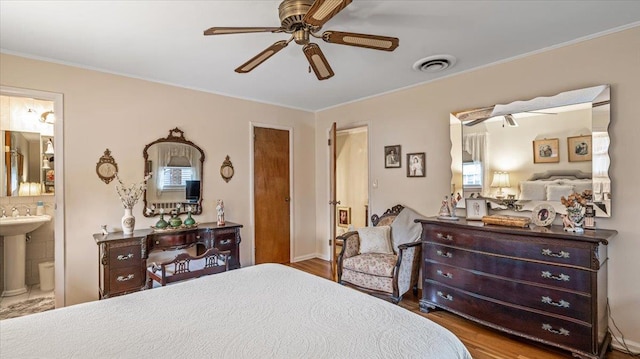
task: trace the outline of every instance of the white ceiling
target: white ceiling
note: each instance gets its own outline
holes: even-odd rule
[[[234,69],[276,41],[288,39],[288,35],[267,33],[203,36],[203,30],[213,26],[279,26],[278,1],[19,1],[0,0],[0,47],[2,52],[42,59],[225,95],[313,111],[418,84],[537,51],[621,29],[640,25],[640,1],[518,1],[374,1],[356,0],[325,25],[323,30],[336,30],[399,37],[401,46],[392,53],[315,41],[321,48],[335,72],[335,77],[319,82],[313,73],[308,73],[308,64],[299,45],[293,43],[248,74],[235,74]],[[415,71],[412,66],[418,59],[437,54],[449,54],[458,58],[455,67],[433,74]]]

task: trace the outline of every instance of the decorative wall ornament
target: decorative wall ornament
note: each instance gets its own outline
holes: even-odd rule
[[[96,165],[96,172],[99,178],[106,184],[108,184],[115,178],[118,171],[118,166],[117,164],[111,155],[111,151],[107,148],[104,153],[100,158]]]
[[[228,183],[233,176],[234,174],[234,168],[230,159],[229,155],[227,155],[221,166],[220,171],[221,177]]]

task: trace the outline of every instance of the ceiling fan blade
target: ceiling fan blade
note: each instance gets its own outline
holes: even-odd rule
[[[325,80],[335,75],[321,50],[317,44],[313,43],[309,43],[303,47],[303,51],[308,60],[311,67],[319,80]]]
[[[305,15],[302,22],[315,27],[321,27],[328,21],[348,5],[350,4],[352,0],[316,0]]]
[[[251,71],[256,67],[268,59],[276,53],[284,48],[288,45],[288,41],[282,40],[273,44],[269,47],[257,55],[252,58],[242,65],[235,69],[235,72],[242,73],[247,73]]]
[[[233,34],[248,33],[265,32],[269,32],[273,33],[282,32],[282,29],[279,27],[213,27],[204,31],[204,35],[214,35]]]
[[[323,40],[330,43],[347,45],[386,51],[393,51],[399,46],[399,39],[394,37],[381,36],[375,35],[363,34],[347,32],[331,31],[325,31],[322,35]]]

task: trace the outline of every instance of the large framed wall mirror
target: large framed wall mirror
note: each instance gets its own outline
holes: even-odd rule
[[[190,210],[192,214],[202,214],[203,184],[203,166],[205,155],[201,148],[184,137],[184,132],[177,128],[169,130],[169,135],[165,138],[161,138],[146,145],[143,151],[145,175],[150,175],[144,195],[144,201],[143,214],[149,218],[163,213],[185,213]]]
[[[538,204],[547,203],[555,208],[557,213],[566,213],[566,208],[560,203],[560,198],[574,192],[592,191],[596,217],[611,217],[611,180],[609,176],[609,163],[610,88],[607,84],[560,93],[554,96],[543,97],[452,113],[450,117],[452,149],[452,193],[460,193],[464,198],[481,196],[489,199],[494,209],[509,209],[519,211],[532,211]]]

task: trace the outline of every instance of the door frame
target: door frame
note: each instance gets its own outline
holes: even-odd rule
[[[371,125],[370,121],[360,121],[347,124],[347,125],[336,123],[336,134],[340,132],[365,127],[367,130],[367,161],[368,165],[367,182],[367,192],[368,200],[369,216],[371,215],[372,199],[372,184],[371,180],[372,176],[372,155],[371,130]],[[327,146],[326,158],[327,180],[327,194],[330,196],[331,177],[331,169],[330,171],[331,162],[330,158],[331,154],[330,146]],[[331,205],[327,205],[326,209],[328,218],[327,223],[327,229],[328,237],[332,232],[332,227],[331,229],[332,222],[330,217],[332,213]],[[328,253],[328,257],[324,257],[327,261],[331,261],[332,256],[331,251],[333,246],[329,243],[325,241],[325,245],[328,245],[328,251],[322,254]],[[327,140],[331,137],[330,131],[332,130],[330,125],[326,130]],[[325,202],[326,203],[332,199],[328,198]],[[336,178],[337,176],[337,168],[336,170]],[[337,200],[341,200],[338,197]]]
[[[64,117],[63,94],[29,89],[4,86],[0,86],[0,94],[15,97],[27,97],[45,100],[53,102],[53,109],[55,113],[56,119],[54,126],[54,146],[56,153],[54,168],[56,179],[54,184],[55,200],[54,216],[55,220],[54,231],[54,271],[55,287],[54,291],[55,301],[55,307],[60,308],[65,306],[66,291],[65,274],[66,265],[65,260],[65,231],[64,182]]]
[[[294,175],[293,148],[294,148],[293,139],[293,127],[256,122],[250,121],[249,141],[250,145],[249,158],[249,180],[250,206],[250,218],[251,238],[250,242],[251,248],[251,265],[255,265],[255,201],[254,178],[255,174],[254,167],[254,128],[264,128],[288,131],[289,137],[289,193],[290,223],[289,233],[290,231],[289,244],[290,248],[289,261],[293,262],[295,250],[294,232],[295,226],[295,208],[294,183],[293,179]]]

